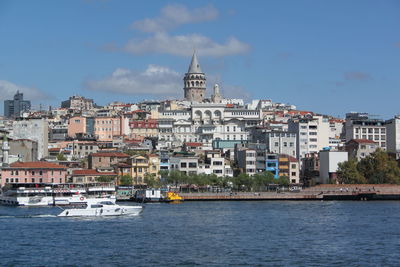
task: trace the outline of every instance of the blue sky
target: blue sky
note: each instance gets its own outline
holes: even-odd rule
[[[399,113],[400,83],[400,1],[371,1],[367,0],[351,1],[284,1],[144,1],[83,0],[59,1],[4,1],[0,1],[0,100],[10,98],[17,89],[22,90],[37,108],[39,104],[57,106],[71,95],[77,94],[92,98],[100,105],[113,101],[134,102],[147,99],[183,98],[182,79],[188,67],[192,51],[196,48],[201,66],[208,78],[208,93],[216,82],[220,84],[223,93],[230,97],[244,97],[248,99],[270,99],[274,101],[295,104],[298,108],[338,116],[350,111],[367,112],[389,118]]]

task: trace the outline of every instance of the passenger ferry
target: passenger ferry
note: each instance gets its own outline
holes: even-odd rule
[[[56,184],[34,183],[19,183],[17,184],[8,184],[3,187],[0,197],[0,203],[4,205],[31,206],[71,205],[77,205],[86,204],[88,199],[96,199],[99,201],[110,201],[115,204],[116,200],[116,193],[115,186],[111,184],[100,183],[90,184]]]

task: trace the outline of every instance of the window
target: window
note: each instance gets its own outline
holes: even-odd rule
[[[292,142],[290,142],[290,147],[293,147],[294,145],[294,143]]]
[[[296,164],[291,164],[291,168],[294,168],[292,169],[296,168]]]
[[[291,174],[292,176],[296,176],[296,172],[292,172]]]
[[[33,178],[31,180],[33,184],[35,182],[35,178]]]
[[[366,128],[362,128],[362,133],[367,133],[367,129]]]
[[[275,142],[275,146],[278,147],[279,146],[279,142]]]
[[[189,162],[189,168],[197,168],[197,163],[193,162]]]
[[[35,175],[35,171],[32,171],[31,174],[34,175]]]
[[[42,183],[43,181],[42,177],[41,179],[40,177],[39,182]]]
[[[368,128],[368,132],[369,134],[373,133],[373,129],[372,128]]]
[[[19,171],[18,170],[14,173],[17,175],[19,175]]]
[[[181,162],[180,166],[182,167],[180,168],[186,168],[187,167],[187,163],[185,162]]]
[[[287,147],[287,142],[285,142],[283,143],[284,147]]]
[[[43,175],[43,172],[41,171],[39,171],[39,175]]]

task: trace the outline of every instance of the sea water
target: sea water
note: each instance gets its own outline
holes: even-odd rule
[[[61,210],[55,207],[35,208],[0,206],[0,266],[7,266],[400,266],[400,202],[390,201],[330,201],[285,201],[240,201],[236,202],[186,202],[182,204],[147,204],[143,213],[138,216],[95,218],[65,218],[55,217]]]

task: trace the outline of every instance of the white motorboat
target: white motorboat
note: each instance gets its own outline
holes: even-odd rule
[[[144,206],[121,206],[114,203],[110,201],[105,201],[97,202],[88,200],[86,207],[66,209],[61,212],[58,216],[61,217],[87,217],[110,216],[133,215],[139,215],[143,210]]]

